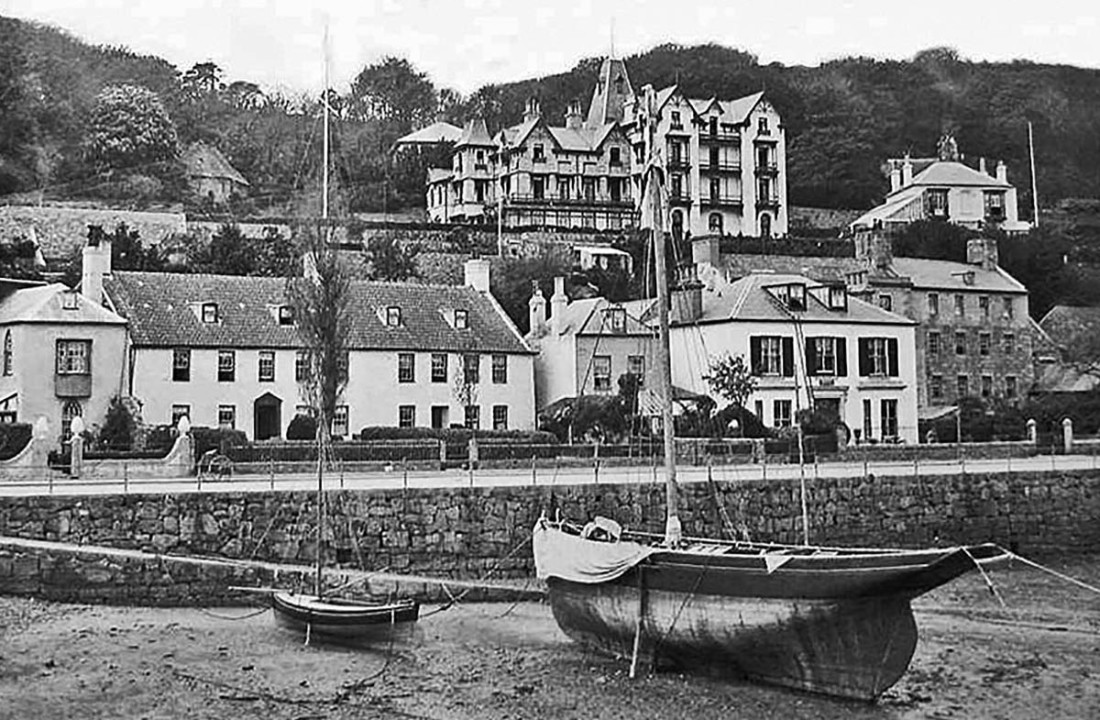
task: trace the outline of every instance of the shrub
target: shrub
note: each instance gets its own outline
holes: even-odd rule
[[[146,433],[146,449],[152,452],[158,451],[165,454],[174,444],[178,433],[175,427],[171,425],[158,425],[147,428]]]
[[[301,414],[297,414],[293,418],[287,428],[286,435],[286,440],[313,440],[316,436],[317,423],[315,418],[309,415]]]
[[[115,396],[110,401],[104,422],[96,437],[95,446],[107,450],[127,450],[131,449],[135,426],[135,422],[128,408],[119,397]]]
[[[23,450],[31,439],[33,433],[32,426],[27,423],[13,423],[11,424],[0,424],[0,460],[10,459]]]

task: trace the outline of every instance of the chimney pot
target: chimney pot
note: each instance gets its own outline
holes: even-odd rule
[[[488,260],[478,258],[467,260],[464,266],[465,285],[471,287],[480,292],[488,293],[490,289],[490,265]]]
[[[565,279],[562,275],[554,278],[555,291],[550,300],[551,315],[550,318],[550,329],[554,335],[560,334],[564,328],[563,327],[564,313],[569,303],[569,299],[565,291]]]

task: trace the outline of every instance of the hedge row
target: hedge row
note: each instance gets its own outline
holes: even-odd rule
[[[0,460],[6,460],[12,458],[24,449],[32,437],[32,426],[27,423],[6,423],[0,425]]]
[[[363,441],[390,440],[442,440],[448,443],[466,443],[476,434],[479,443],[495,442],[504,443],[539,444],[556,444],[559,440],[551,433],[540,431],[510,430],[473,430],[455,427],[438,429],[423,427],[404,428],[381,426],[371,426],[362,428],[357,437]]]

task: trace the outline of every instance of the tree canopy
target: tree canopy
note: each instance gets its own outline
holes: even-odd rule
[[[131,85],[106,87],[97,97],[91,113],[89,134],[87,141],[87,155],[92,162],[106,169],[120,170],[141,169],[150,164],[173,160],[179,155],[179,144],[175,126],[158,96],[147,88]]]

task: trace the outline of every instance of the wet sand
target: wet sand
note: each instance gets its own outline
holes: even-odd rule
[[[1006,718],[1011,720],[1100,717],[1100,597],[1017,564],[991,573],[1008,607],[1002,608],[976,572],[915,602],[921,639],[907,675],[875,705],[855,704],[733,680],[662,673],[630,681],[624,664],[586,653],[561,635],[544,603],[465,604],[425,617],[411,637],[369,650],[304,645],[300,637],[276,627],[270,613],[256,608],[160,609],[53,604],[26,599],[0,598],[0,718],[117,718],[122,719],[215,718],[287,720],[334,718],[476,718],[633,719],[686,718],[735,720],[824,719]],[[1052,566],[1100,586],[1100,557]]]

